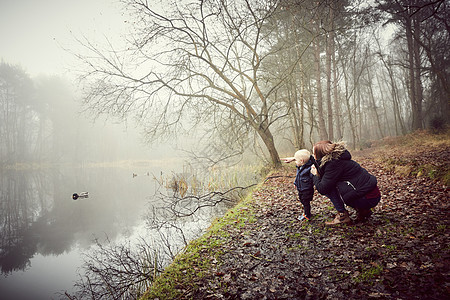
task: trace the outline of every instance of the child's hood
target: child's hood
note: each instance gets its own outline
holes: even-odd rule
[[[313,164],[313,158],[314,160],[313,156],[310,156],[310,159],[304,164],[300,166],[297,166],[298,169],[302,169],[303,171],[303,169],[311,167]]]

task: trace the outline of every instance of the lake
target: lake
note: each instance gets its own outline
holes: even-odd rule
[[[33,170],[5,170],[1,172],[0,187],[0,265],[1,269],[0,294],[2,299],[57,299],[64,298],[61,294],[65,291],[72,293],[74,284],[82,271],[83,253],[90,251],[96,239],[103,241],[107,238],[111,241],[133,241],[138,236],[146,236],[145,219],[151,205],[161,200],[153,197],[160,186],[155,179],[164,174],[170,174],[174,168],[166,164],[162,166],[122,166],[110,167],[104,166],[64,167]],[[214,215],[225,209],[216,207],[208,211],[201,222],[196,221],[196,226],[206,228]],[[72,193],[89,192],[89,198],[73,200]]]

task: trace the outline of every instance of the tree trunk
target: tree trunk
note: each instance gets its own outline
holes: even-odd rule
[[[323,102],[321,82],[321,78],[320,55],[320,50],[319,41],[316,39],[314,43],[315,45],[315,61],[316,69],[317,101],[318,113],[319,131],[319,135],[321,140],[328,140],[328,136],[326,128],[325,119],[324,121]]]
[[[303,122],[304,122],[302,109],[299,106],[299,102],[301,103],[302,100],[299,97],[297,89],[296,90],[295,85],[293,88],[295,97],[294,97],[293,101],[294,101],[292,109],[296,112],[294,114],[296,119],[295,122],[295,128],[296,132],[295,137],[295,145],[296,149],[302,149],[304,144],[303,139]]]
[[[414,37],[413,41],[414,57],[414,62],[415,67],[414,68],[415,76],[414,78],[415,82],[414,86],[416,90],[417,112],[417,116],[416,125],[419,126],[415,129],[423,129],[423,114],[422,110],[423,98],[423,88],[421,78],[421,72],[422,68],[420,50],[420,46],[418,42],[420,29],[420,23],[415,16],[413,20],[414,31],[413,33]]]
[[[380,88],[379,90],[383,113],[384,124],[384,128],[385,130],[383,131],[386,135],[386,131],[387,129],[387,134],[388,136],[392,136],[391,124],[390,124],[387,106],[386,104],[387,100],[386,101],[387,97],[385,95],[384,91],[383,84],[386,80],[385,81],[385,76],[379,75],[377,73],[376,77],[377,79],[377,83]]]
[[[345,95],[347,112],[350,125],[350,129],[352,134],[352,142],[353,150],[356,146],[356,131],[354,123],[354,120],[352,116],[352,111],[350,101],[349,82],[346,72],[344,72],[343,77],[344,75]]]
[[[391,94],[393,106],[393,111],[396,135],[402,134],[402,135],[406,134],[406,128],[405,128],[403,120],[401,116],[399,105],[399,101],[398,90],[394,74],[392,68],[392,64],[389,58],[387,62],[382,56],[381,58],[383,63],[388,73],[390,82],[391,90]],[[398,128],[398,127],[400,127],[400,133]]]
[[[262,125],[257,128],[258,133],[266,147],[269,152],[270,157],[273,165],[276,169],[281,167],[281,161],[279,157],[279,155],[276,149],[273,137],[270,131],[266,126]]]
[[[315,141],[313,136],[314,128],[314,123],[315,119],[314,110],[313,108],[315,104],[314,103],[314,98],[312,95],[312,93],[311,80],[306,80],[308,91],[307,101],[309,101],[304,104],[308,103],[308,109],[307,107],[308,117],[310,122],[309,131],[309,139],[310,145],[314,145]]]
[[[412,130],[422,129],[421,123],[422,125],[421,118],[421,109],[419,106],[416,84],[417,82],[415,78],[416,74],[415,69],[414,71],[415,66],[414,59],[414,50],[411,19],[408,16],[405,23],[408,52],[408,61],[409,65],[408,68],[409,74],[409,78],[408,82],[409,84],[410,98],[412,118]]]
[[[298,109],[300,113],[300,134],[301,142],[299,146],[299,148],[304,148],[305,144],[304,139],[304,101],[305,101],[304,96],[304,80],[303,69],[302,71],[303,65],[301,61],[299,62],[300,76],[300,95],[299,100],[296,104]],[[298,108],[298,102],[300,102],[300,108]]]
[[[327,43],[326,44],[326,77],[327,81],[326,86],[326,93],[327,111],[328,133],[328,140],[334,140],[333,121],[333,113],[331,97],[331,68],[333,35],[333,9],[331,8],[329,9],[330,15],[329,17],[330,21],[330,31],[326,38]]]
[[[335,53],[335,38],[334,29],[331,34],[331,44],[332,48],[331,51],[332,55],[333,71],[333,82],[334,112],[336,123],[336,137],[339,141],[340,140],[344,137],[343,136],[341,129],[341,114],[339,99],[338,94],[338,90],[337,85],[338,87],[337,76],[337,65]]]
[[[301,92],[300,99],[300,104],[301,120],[301,130],[302,146],[305,146],[305,125],[304,127],[305,119],[305,105],[304,90],[303,75],[302,77],[301,89],[300,94]]]
[[[372,84],[372,78],[369,69],[367,69],[368,81],[368,87],[370,103],[369,107],[372,108],[372,112],[376,122],[376,126],[378,130],[378,134],[377,138],[381,139],[384,135],[381,125],[380,119],[378,114],[373,91]]]

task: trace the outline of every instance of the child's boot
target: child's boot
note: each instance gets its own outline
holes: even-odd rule
[[[304,214],[303,214],[297,218],[299,221],[306,221],[304,220],[310,221],[310,216],[308,217]]]

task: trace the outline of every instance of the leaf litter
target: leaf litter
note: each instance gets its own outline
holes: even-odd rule
[[[449,187],[440,182],[422,177],[402,176],[382,164],[370,152],[360,152],[353,158],[377,177],[382,199],[367,222],[357,224],[328,227],[323,223],[334,217],[335,212],[330,201],[316,192],[312,204],[312,221],[299,222],[296,218],[303,213],[293,181],[296,168],[286,168],[276,173],[259,189],[253,192],[255,221],[236,226],[227,227],[228,235],[221,254],[210,270],[194,281],[196,288],[192,289],[187,296],[194,299],[450,299],[450,248]],[[448,165],[449,146],[428,150],[426,157],[417,152],[415,159],[432,160],[435,156],[431,151],[440,151],[435,154],[445,160],[440,162]]]

